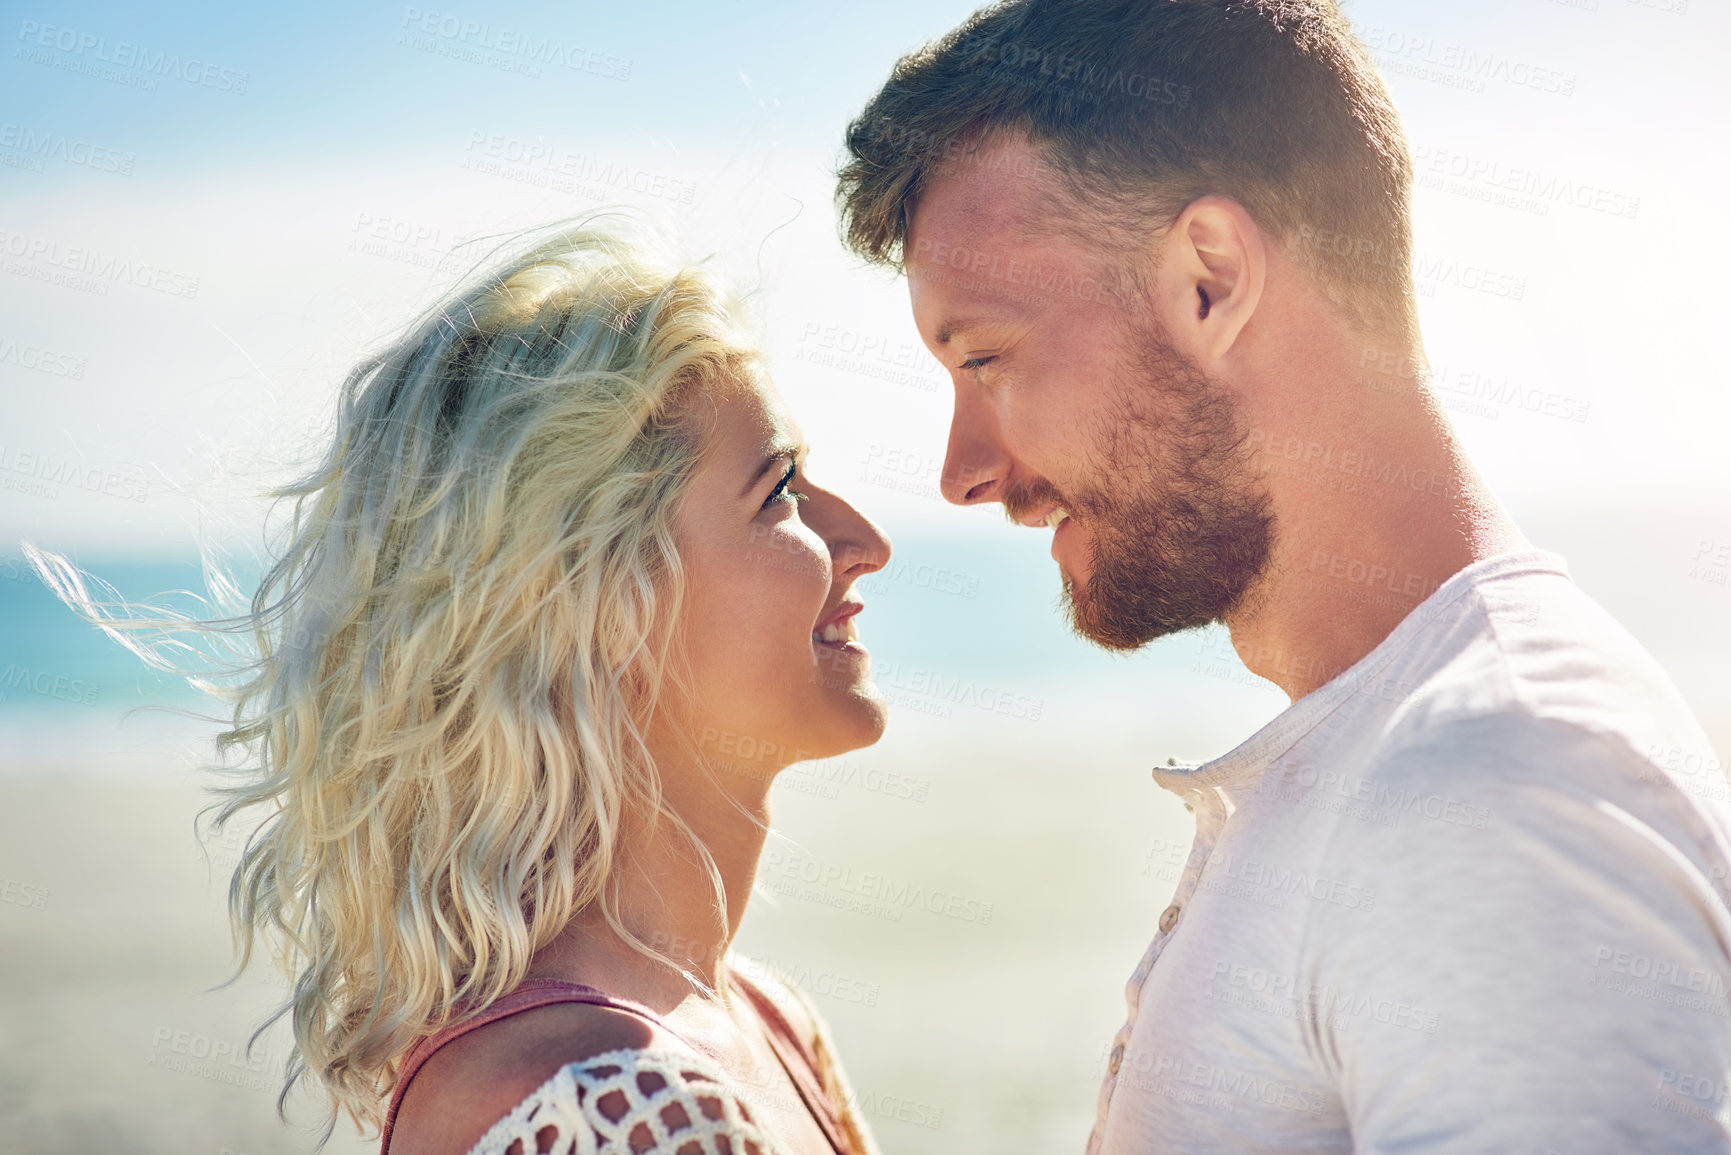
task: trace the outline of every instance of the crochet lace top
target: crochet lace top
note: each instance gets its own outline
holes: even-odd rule
[[[767,1120],[752,1110],[749,1092],[738,1087],[715,1061],[697,1052],[656,1049],[618,1049],[564,1065],[476,1141],[468,1155],[790,1155],[775,1137]],[[760,1018],[769,1044],[836,1155],[878,1155],[874,1142],[853,1109],[853,1095],[833,1056],[821,1016],[796,989],[778,984],[782,999],[799,1002],[817,1029],[815,1040],[802,1039],[772,996],[734,969],[731,978]],[[473,1015],[454,1021],[418,1043],[405,1057],[382,1128],[380,1155],[411,1155],[389,1149],[400,1103],[412,1077],[435,1051],[465,1033],[512,1014],[556,1003],[578,1002],[614,1008],[644,1018],[678,1039],[656,1015],[636,1002],[610,997],[592,987],[555,980],[531,980]]]
[[[468,1155],[529,1155],[534,1152],[571,1155],[784,1155],[757,1126],[745,1102],[732,1090],[726,1077],[708,1060],[665,1052],[626,1049],[611,1051],[580,1062],[569,1063],[482,1136]]]

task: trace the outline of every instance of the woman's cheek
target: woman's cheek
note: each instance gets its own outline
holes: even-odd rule
[[[746,555],[763,583],[785,590],[807,587],[820,591],[816,594],[819,606],[827,594],[830,578],[827,549],[815,532],[803,526],[795,516],[787,516],[780,523],[767,527],[753,526],[754,539]]]

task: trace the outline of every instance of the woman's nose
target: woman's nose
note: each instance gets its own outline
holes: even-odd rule
[[[878,526],[844,499],[835,495],[834,525],[825,536],[830,548],[835,574],[839,577],[857,578],[881,569],[887,564],[892,549],[890,540]]]

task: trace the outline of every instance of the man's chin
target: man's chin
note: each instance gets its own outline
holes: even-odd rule
[[[1140,649],[1153,641],[1224,619],[1224,612],[1212,613],[1199,602],[1183,604],[1184,614],[1173,601],[1173,590],[1180,585],[1157,575],[1142,575],[1139,587],[1111,589],[1102,594],[1085,583],[1077,584],[1066,573],[1063,583],[1062,603],[1071,631],[1082,639],[1109,651],[1128,652]],[[1153,590],[1166,591],[1152,598],[1146,595]]]
[[[1067,605],[1073,604],[1078,595],[1078,591],[1082,591],[1084,596],[1088,580],[1090,575],[1086,567],[1078,565],[1074,566],[1059,562],[1057,566]]]
[[[1111,607],[1096,605],[1090,600],[1085,582],[1078,584],[1067,572],[1063,579],[1063,601],[1070,630],[1081,639],[1108,650],[1126,653],[1140,648],[1163,634],[1157,632],[1151,634],[1132,628],[1119,617],[1111,614]]]

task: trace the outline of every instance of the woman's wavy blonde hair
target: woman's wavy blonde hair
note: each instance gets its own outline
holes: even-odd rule
[[[716,283],[695,266],[653,266],[639,241],[593,223],[563,229],[454,293],[395,343],[360,364],[342,386],[332,445],[312,473],[267,495],[293,499],[292,525],[245,612],[220,621],[105,614],[66,559],[25,546],[37,570],[60,597],[158,668],[176,668],[128,635],[153,628],[228,632],[249,639],[244,674],[227,687],[196,681],[234,703],[217,750],[247,755],[214,790],[217,830],[241,812],[266,814],[245,847],[228,889],[240,974],[262,938],[293,992],[259,1031],[291,1012],[294,1041],[277,1109],[309,1071],[330,1096],[329,1140],[338,1110],[377,1128],[405,1050],[468,1004],[490,1002],[521,982],[532,955],[580,911],[595,907],[628,943],[655,956],[622,925],[614,890],[623,823],[645,817],[686,826],[663,805],[645,726],[677,664],[669,641],[684,589],[671,520],[703,448],[689,402],[707,384],[739,380],[753,358]]]

